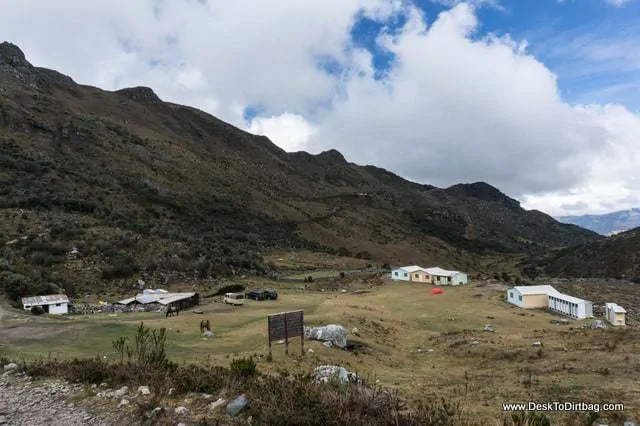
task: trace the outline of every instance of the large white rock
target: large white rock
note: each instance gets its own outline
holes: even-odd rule
[[[331,324],[325,326],[315,327],[305,330],[305,336],[309,339],[330,342],[335,346],[342,348],[346,348],[347,344],[347,336],[348,332],[346,328],[340,325]]]

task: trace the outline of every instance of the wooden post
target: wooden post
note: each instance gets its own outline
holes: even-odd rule
[[[300,315],[301,317],[301,323],[302,331],[300,336],[301,342],[301,353],[303,357],[305,355],[304,344],[304,315],[302,311]]]
[[[272,356],[272,348],[271,329],[271,318],[272,317],[268,316],[268,338],[269,352],[269,356],[270,360]]]
[[[287,315],[289,315],[285,313],[284,318],[284,322],[285,342],[285,354],[288,355],[289,355],[288,348],[288,323],[287,325],[288,320]]]

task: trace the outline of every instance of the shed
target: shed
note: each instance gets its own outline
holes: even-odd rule
[[[128,305],[133,303],[146,305],[154,303],[165,306],[174,306],[180,309],[186,309],[199,304],[199,294],[194,292],[182,293],[156,292],[158,293],[144,293],[116,302],[117,304]]]
[[[575,319],[584,319],[593,317],[593,313],[592,302],[572,296],[560,293],[556,294],[549,294],[548,307],[550,311],[568,316]]]
[[[542,308],[548,308],[549,304],[549,295],[557,295],[562,294],[553,287],[549,285],[540,285],[536,286],[518,286],[507,289],[507,301],[510,303],[525,309]]]
[[[455,285],[466,284],[468,280],[467,274],[456,270],[448,270],[438,267],[433,267],[425,269],[426,273],[430,276],[430,282],[434,284],[443,285]]]
[[[24,309],[28,311],[35,306],[39,306],[43,308],[46,313],[53,314],[67,314],[68,310],[69,300],[67,296],[62,294],[55,295],[36,296],[26,297],[20,299]]]
[[[392,270],[391,275],[392,280],[401,281],[411,281],[413,274],[420,274],[421,270],[424,274],[424,269],[416,265],[406,266],[398,268]]]
[[[611,325],[616,326],[622,326],[626,325],[626,310],[621,306],[614,303],[605,303],[605,315],[607,320]]]

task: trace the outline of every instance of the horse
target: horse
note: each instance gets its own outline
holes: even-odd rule
[[[180,311],[178,307],[173,306],[169,305],[166,312],[166,317],[172,316],[174,315],[179,316],[179,311]]]
[[[203,334],[205,330],[210,331],[211,331],[210,326],[210,321],[208,320],[202,320],[200,324],[201,335],[202,334]]]

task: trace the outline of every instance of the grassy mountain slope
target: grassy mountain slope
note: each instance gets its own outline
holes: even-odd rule
[[[522,210],[519,204],[485,183],[457,185],[446,190],[410,182],[379,168],[348,163],[335,149],[317,155],[284,152],[264,137],[251,135],[196,109],[161,101],[150,88],[138,87],[111,92],[79,84],[57,72],[32,66],[17,46],[7,43],[0,44],[0,243],[2,247],[1,279],[17,292],[29,285],[104,292],[115,284],[128,288],[141,276],[152,286],[175,278],[219,276],[242,272],[262,274],[270,270],[259,255],[271,249],[303,248],[355,254],[382,263],[422,263],[475,270],[478,259],[498,253],[522,253],[580,244],[600,238],[594,233],[571,225],[564,225],[539,212]],[[66,256],[74,246],[80,253],[72,260]]]
[[[620,278],[640,280],[640,227],[635,229],[614,235],[610,237],[576,247],[567,248],[549,253],[545,255],[532,257],[521,265],[530,275],[545,274],[553,276],[566,277]]]

